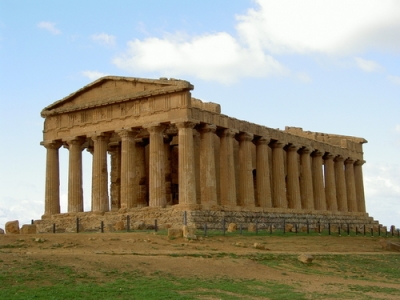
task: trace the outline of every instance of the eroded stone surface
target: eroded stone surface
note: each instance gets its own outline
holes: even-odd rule
[[[20,233],[19,222],[18,220],[13,220],[15,221],[10,221],[5,224],[5,228],[6,234],[18,234]]]

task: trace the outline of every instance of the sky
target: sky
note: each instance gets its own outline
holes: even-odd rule
[[[311,131],[363,137],[369,142],[363,146],[366,163],[363,167],[367,212],[383,225],[400,227],[400,65],[400,0],[368,0],[198,0],[124,0],[104,1],[0,0],[0,125],[2,129],[0,152],[0,229],[7,221],[18,219],[22,225],[40,218],[44,210],[44,190],[46,149],[41,146],[43,123],[40,113],[43,108],[105,75],[128,76],[143,78],[177,78],[189,81],[194,85],[193,96],[202,100],[221,104],[223,114],[272,128],[298,127]],[[60,148],[60,178],[61,211],[66,212],[68,160],[68,150]],[[90,154],[84,152],[84,187],[85,209],[90,204]]]

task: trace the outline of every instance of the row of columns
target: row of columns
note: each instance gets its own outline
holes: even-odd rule
[[[233,129],[218,128],[214,125],[206,124],[199,125],[190,121],[175,123],[178,130],[179,146],[179,204],[197,204],[196,181],[193,129],[196,125],[200,135],[200,203],[206,207],[211,205],[275,208],[361,212],[365,212],[364,191],[361,166],[364,162],[290,144],[261,137],[245,132],[239,132]],[[83,212],[82,169],[82,148],[85,138],[78,137],[64,141],[58,141],[42,144],[47,148],[46,175],[45,216],[60,213],[59,196],[59,165],[58,150],[64,142],[68,144],[69,154],[68,198],[68,212]],[[140,196],[139,182],[146,174],[144,162],[144,146],[137,143],[135,139],[139,131],[134,129],[125,129],[117,131],[121,141],[120,172],[121,179],[119,193],[121,209],[147,205]],[[148,175],[149,197],[149,206],[165,207],[167,203],[165,183],[166,165],[164,134],[167,125],[159,124],[151,124],[145,127],[149,134],[149,168]],[[90,136],[93,143],[93,153],[92,188],[92,211],[104,212],[109,210],[107,155],[110,134],[101,133]],[[215,133],[220,137],[219,178],[217,178],[215,155]],[[238,170],[238,182],[236,175],[234,139],[239,141]],[[254,143],[256,147],[256,167],[253,171],[252,148]],[[220,187],[218,203],[217,179]]]

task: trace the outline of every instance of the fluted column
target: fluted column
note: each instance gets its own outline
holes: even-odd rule
[[[147,177],[146,176],[146,171],[145,148],[147,144],[147,140],[141,139],[135,139],[135,170],[136,172],[134,182],[136,188],[138,186],[136,196],[137,194],[137,207],[142,207],[147,206],[148,196],[148,190],[149,190]]]
[[[235,165],[233,143],[233,139],[237,131],[230,129],[225,129],[220,132],[220,197],[221,205],[226,206],[237,206],[236,197],[236,190],[235,169]]]
[[[272,206],[271,189],[270,170],[269,172],[268,144],[270,140],[264,137],[258,138],[255,143],[256,145],[256,180],[257,198],[257,202],[260,207],[271,208]]]
[[[355,183],[354,170],[354,163],[355,161],[350,158],[349,158],[345,160],[345,173],[346,189],[347,197],[348,211],[353,212],[357,212],[358,210],[357,206],[356,191]]]
[[[357,160],[354,165],[354,171],[355,183],[356,191],[357,207],[359,212],[366,212],[365,200],[364,189],[363,179],[362,166],[365,162],[364,160]]]
[[[168,205],[172,205],[172,193],[171,188],[172,184],[171,175],[171,160],[170,143],[172,139],[170,136],[166,135],[165,137],[164,135],[164,147],[165,167],[165,179],[166,199],[166,204]]]
[[[301,168],[300,183],[301,203],[303,209],[314,209],[313,185],[312,178],[311,160],[310,153],[310,149],[303,147],[300,151],[300,162]],[[320,167],[322,174],[322,164]]]
[[[325,186],[325,190],[326,202],[327,210],[330,211],[337,211],[338,209],[338,205],[336,193],[336,183],[335,176],[334,159],[334,155],[330,154],[331,153],[326,153],[323,158],[324,158],[324,164]]]
[[[215,156],[214,137],[216,130],[216,125],[204,125],[200,130],[200,185],[201,204],[207,206],[217,205],[217,184],[216,179]]]
[[[109,146],[108,152],[110,155],[111,166],[110,175],[110,186],[111,210],[116,211],[121,208],[120,185],[121,187],[121,151],[120,142],[112,144],[114,145]]]
[[[102,133],[95,135],[91,136],[94,145],[93,150],[92,177],[92,212],[104,212],[109,211],[108,184],[107,156],[107,147],[109,139],[109,135]]]
[[[238,135],[239,145],[239,201],[241,206],[248,207],[255,207],[254,188],[254,184],[252,168],[252,153],[251,149],[253,137],[253,134],[243,132]]]
[[[278,141],[271,144],[272,152],[272,199],[273,207],[282,208],[287,208],[288,206],[286,195],[286,189],[284,167],[284,152],[283,148],[284,144]]]
[[[300,185],[299,184],[299,171],[298,164],[299,166],[298,156],[298,152],[297,154],[298,147],[292,144],[291,144],[286,147],[287,157],[287,192],[288,208],[297,209],[301,209]]]
[[[166,207],[165,182],[165,158],[163,138],[163,133],[165,129],[165,126],[157,124],[149,127],[147,129],[150,134],[149,165],[149,206]]]
[[[68,145],[69,153],[69,164],[68,187],[68,212],[83,212],[83,199],[82,176],[82,145],[86,140],[83,138],[78,137],[67,141]]]
[[[347,196],[346,185],[344,169],[344,158],[340,156],[336,156],[334,160],[335,172],[336,192],[338,203],[338,210],[343,212],[347,212],[348,211],[347,200]]]
[[[137,192],[133,190],[134,185],[135,167],[134,142],[135,144],[134,138],[137,133],[129,129],[125,129],[117,132],[121,139],[121,208],[131,208],[136,206],[136,198],[135,192]]]
[[[312,153],[312,179],[313,185],[314,207],[315,210],[326,210],[326,196],[324,186],[323,166],[322,153],[317,150]]]
[[[59,174],[59,149],[62,144],[60,141],[53,141],[51,142],[42,142],[41,144],[45,147],[47,151],[46,158],[46,170],[45,193],[45,202],[44,215],[47,216],[60,213],[60,202],[59,187],[60,183]]]
[[[193,129],[196,123],[187,121],[189,122],[183,122],[175,123],[178,129],[179,143],[179,160],[178,158],[179,169],[178,173],[179,179],[179,204],[196,204],[196,188],[195,165],[194,154],[193,133]]]

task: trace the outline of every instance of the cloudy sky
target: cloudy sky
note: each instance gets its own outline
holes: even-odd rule
[[[192,95],[203,100],[221,104],[223,114],[274,128],[284,129],[286,125],[300,127],[306,130],[363,137],[369,141],[364,146],[364,170],[367,212],[383,224],[400,226],[400,65],[400,1],[391,0],[254,0],[218,0],[186,1],[182,0],[110,1],[97,0],[75,1],[12,1],[0,0],[0,124],[2,129],[0,153],[0,229],[8,220],[19,219],[23,224],[40,217],[43,213],[45,166],[45,149],[41,147],[43,120],[39,114],[43,108],[104,75],[113,75],[151,78],[170,77],[188,80],[195,86]],[[68,151],[60,148],[62,210],[66,212]],[[85,207],[90,203],[90,171],[84,173]],[[90,154],[84,154],[85,170],[90,169]]]

